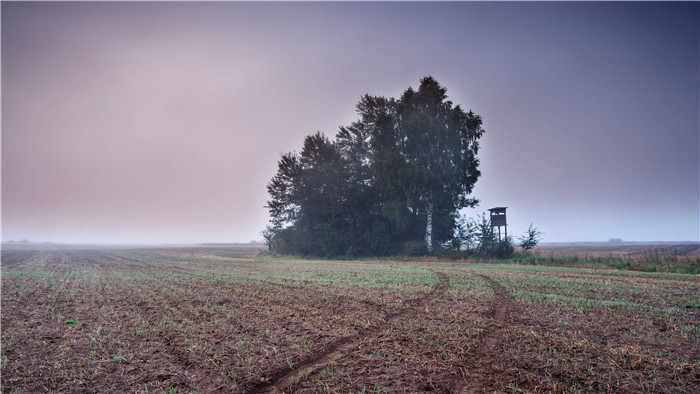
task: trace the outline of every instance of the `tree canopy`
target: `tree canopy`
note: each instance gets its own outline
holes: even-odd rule
[[[435,246],[459,248],[459,209],[476,205],[477,200],[470,195],[479,176],[478,141],[484,132],[481,117],[471,111],[465,111],[447,99],[446,90],[433,77],[424,77],[417,91],[409,87],[398,99],[364,95],[357,105],[358,120],[347,126],[343,126],[332,141],[319,132],[305,137],[301,153],[284,153],[278,163],[278,171],[267,187],[271,199],[266,203],[272,220],[263,234],[273,252],[320,256],[410,254],[430,252]]]

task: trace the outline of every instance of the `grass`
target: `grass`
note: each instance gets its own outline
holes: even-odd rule
[[[700,256],[682,256],[675,252],[650,251],[640,256],[623,256],[619,255],[597,256],[581,256],[577,255],[563,256],[548,255],[544,256],[536,252],[528,255],[520,255],[504,261],[504,263],[564,267],[602,268],[646,272],[654,272],[688,274],[700,274]]]

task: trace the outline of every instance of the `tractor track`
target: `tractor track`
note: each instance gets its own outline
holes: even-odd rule
[[[502,339],[502,332],[511,320],[511,313],[515,308],[513,297],[502,285],[486,275],[475,274],[488,283],[495,295],[491,303],[491,307],[487,315],[491,320],[479,336],[479,344],[470,351],[459,367],[463,376],[455,383],[454,393],[465,393],[482,392],[490,389],[489,380],[493,371],[491,360],[495,359],[493,355]]]
[[[257,383],[251,386],[246,392],[251,394],[256,393],[285,392],[284,390],[299,381],[301,373],[305,371],[309,373],[316,371],[363,339],[378,334],[392,323],[405,317],[421,309],[434,300],[442,296],[449,287],[449,278],[444,273],[434,272],[438,277],[440,281],[434,289],[422,297],[410,301],[410,306],[403,311],[385,316],[384,320],[381,324],[367,329],[353,336],[343,337],[328,345],[320,352],[315,353],[296,363],[295,369],[279,368],[263,378]]]

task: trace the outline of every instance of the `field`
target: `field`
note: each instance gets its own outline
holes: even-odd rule
[[[602,243],[588,243],[570,244],[563,243],[559,244],[554,244],[540,245],[536,247],[535,252],[541,255],[569,256],[589,256],[593,257],[608,256],[642,257],[652,255],[678,256],[690,258],[693,257],[700,257],[700,243],[661,243],[657,244],[627,243],[620,244]]]
[[[700,277],[696,275],[473,262],[326,261],[274,259],[244,248],[175,248],[167,249],[59,250],[2,250],[1,361],[2,392],[164,392],[171,393],[212,392],[425,392],[700,392]]]

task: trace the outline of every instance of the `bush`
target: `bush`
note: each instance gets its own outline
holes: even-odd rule
[[[536,246],[541,239],[543,233],[533,226],[532,222],[529,227],[525,236],[520,237],[520,242],[519,246],[526,252],[530,250]]]
[[[401,251],[401,255],[408,256],[423,256],[429,253],[425,241],[409,241],[404,243]]]

